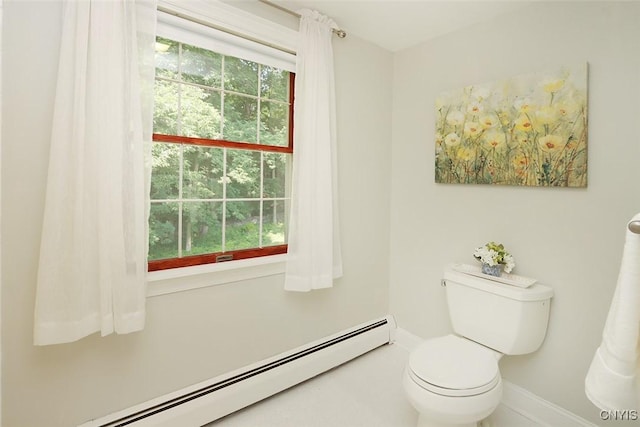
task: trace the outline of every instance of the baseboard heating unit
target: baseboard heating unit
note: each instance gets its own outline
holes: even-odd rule
[[[386,316],[351,328],[246,367],[127,409],[100,419],[89,421],[78,427],[144,427],[148,426],[161,427],[199,427],[275,394],[324,372],[385,344],[393,343],[395,337],[396,324],[393,316]]]

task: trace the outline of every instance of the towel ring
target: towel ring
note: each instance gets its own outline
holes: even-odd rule
[[[640,220],[633,220],[628,223],[628,229],[632,232],[636,234],[640,234]]]

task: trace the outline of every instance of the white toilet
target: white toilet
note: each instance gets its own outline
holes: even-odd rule
[[[501,400],[502,384],[498,363],[502,355],[517,355],[531,353],[539,348],[546,334],[552,289],[544,285],[534,284],[526,288],[519,287],[462,273],[449,268],[445,272],[443,281],[454,334],[426,340],[411,353],[403,377],[403,386],[409,400],[419,414],[418,427],[475,427],[495,410]]]

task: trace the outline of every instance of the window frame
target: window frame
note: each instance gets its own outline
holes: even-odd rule
[[[148,261],[148,272],[157,272],[164,270],[178,269],[175,271],[183,271],[183,267],[189,267],[202,266],[230,261],[245,260],[267,256],[285,254],[288,248],[286,242],[285,244],[219,252],[162,259]],[[295,80],[295,73],[289,68],[282,68],[289,73],[289,89],[288,146],[273,146],[254,143],[233,141],[222,139],[212,139],[153,133],[153,143],[175,143],[224,148],[293,154],[293,107]],[[167,34],[162,31],[158,31],[158,36],[189,44],[191,42],[183,39],[174,37],[173,34]],[[180,23],[186,27],[186,31],[202,32],[202,28],[198,27],[197,31],[193,31],[193,23],[185,21]],[[220,51],[212,50],[227,56],[235,56],[226,50]],[[241,16],[242,21],[246,24],[246,16]],[[169,18],[175,22],[171,25],[176,25],[174,16]],[[206,49],[213,50],[208,46],[202,46]],[[260,60],[248,59],[255,62]],[[241,42],[246,44],[246,39]],[[199,33],[198,38],[203,36]]]

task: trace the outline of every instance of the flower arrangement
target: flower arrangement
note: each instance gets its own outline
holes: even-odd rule
[[[496,82],[470,86],[443,93],[436,99],[435,134],[435,178],[438,183],[490,184],[559,187],[587,187],[587,69],[584,63],[576,66],[563,67],[553,72],[531,73]]]
[[[484,264],[491,266],[504,265],[504,271],[509,274],[515,266],[515,262],[513,256],[505,250],[504,246],[495,242],[490,242],[482,246],[475,249],[473,256],[478,260]]]

